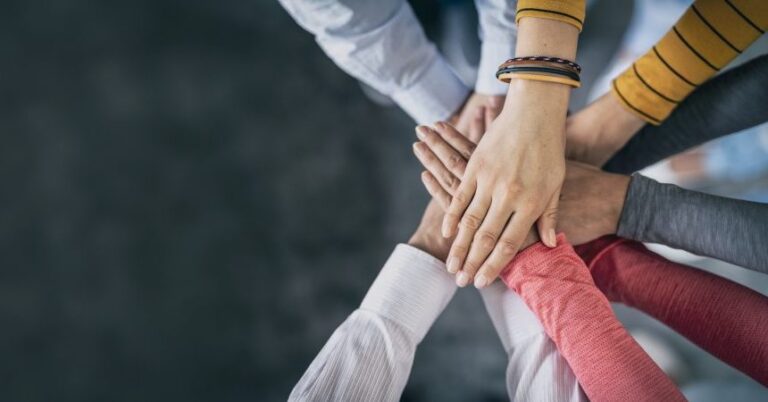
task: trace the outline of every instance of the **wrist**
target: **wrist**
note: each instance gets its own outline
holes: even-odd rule
[[[444,261],[447,259],[450,244],[446,244],[446,240],[439,234],[435,235],[430,235],[417,230],[408,241],[407,244],[413,247],[425,252],[439,260]]]
[[[609,118],[605,120],[604,126],[599,132],[598,138],[600,142],[610,146],[614,151],[618,151],[622,147],[645,125],[645,121],[630,112],[618,101],[612,93],[608,93],[599,100],[600,114]]]
[[[625,202],[631,178],[630,176],[611,174],[606,174],[606,185],[607,191],[604,199],[607,204],[606,212],[604,216],[607,217],[604,229],[604,234],[616,234]]]

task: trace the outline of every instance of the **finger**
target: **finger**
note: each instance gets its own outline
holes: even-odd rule
[[[493,282],[512,259],[517,254],[533,224],[533,219],[526,216],[522,213],[516,212],[509,221],[491,254],[480,268],[475,278],[475,286],[481,288]]]
[[[485,107],[481,106],[476,109],[473,113],[470,123],[468,133],[468,137],[472,142],[477,143],[484,133],[485,129],[484,111]]]
[[[444,140],[438,132],[425,126],[419,126],[416,131],[421,139],[440,160],[445,167],[456,177],[462,177],[466,168],[468,158],[463,157],[460,153]]]
[[[545,245],[551,248],[556,247],[556,232],[555,232],[557,221],[557,214],[560,197],[560,189],[558,189],[549,201],[543,214],[537,219],[537,227],[540,237]]]
[[[466,159],[470,158],[476,147],[476,144],[471,141],[455,128],[448,123],[438,122],[435,127],[437,134]]]
[[[442,188],[439,183],[437,179],[428,171],[424,171],[421,175],[422,182],[430,195],[435,199],[443,210],[446,210],[450,204],[451,199],[451,195]]]
[[[509,203],[503,201],[499,198],[495,198],[491,200],[491,206],[486,217],[474,236],[463,269],[469,276],[469,282],[473,281],[477,272],[494,249],[501,234],[512,213],[511,206]]]
[[[457,189],[453,194],[453,198],[448,208],[444,217],[441,229],[443,237],[450,238],[454,236],[460,220],[473,197],[476,189],[476,182],[472,180],[473,181],[462,181]]]
[[[481,225],[490,205],[490,197],[485,196],[480,194],[476,194],[461,220],[457,236],[453,243],[449,252],[449,257],[447,261],[447,267],[450,273],[458,272],[456,279],[457,285],[461,287],[465,286],[469,283],[471,278],[465,270],[464,272],[466,258],[476,231]]]
[[[421,142],[418,142],[413,144],[413,151],[417,158],[427,170],[431,172],[433,176],[437,179],[441,187],[447,191],[454,192],[456,191],[460,183],[459,178],[449,171],[427,145]]]

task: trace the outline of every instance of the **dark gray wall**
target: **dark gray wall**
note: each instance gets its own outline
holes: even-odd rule
[[[192,1],[156,0],[112,2],[6,1],[0,14],[0,181],[4,187],[0,202],[0,400],[29,401],[231,401],[282,400],[335,327],[354,309],[395,243],[408,238],[426,202],[410,147],[413,137],[411,121],[397,110],[376,107],[363,96],[355,81],[336,68],[273,0]],[[462,291],[440,320],[419,352],[405,400],[504,400],[504,356],[475,291]]]

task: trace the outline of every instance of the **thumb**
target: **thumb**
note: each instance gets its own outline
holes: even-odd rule
[[[544,212],[537,222],[537,227],[540,237],[545,245],[551,248],[556,247],[556,233],[557,215],[560,196],[560,189],[558,189],[548,203]]]

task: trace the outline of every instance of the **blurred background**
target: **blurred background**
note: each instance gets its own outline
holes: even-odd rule
[[[0,14],[0,134],[0,181],[4,186],[0,206],[0,401],[282,401],[335,328],[353,311],[396,243],[408,240],[428,199],[418,179],[419,165],[411,153],[413,122],[384,98],[340,71],[275,1],[260,0],[8,1]],[[505,400],[504,353],[476,291],[460,290],[420,347],[404,400]],[[572,111],[606,90],[608,79],[661,36],[689,4],[685,1],[639,0],[591,1],[579,57],[586,73],[584,87],[574,93]],[[768,128],[758,127],[663,163],[648,172],[658,179],[729,196],[768,202]],[[617,307],[619,315],[644,346],[693,399],[715,386],[732,400],[768,398],[764,389],[642,314]],[[426,29],[460,74],[470,83],[478,55],[476,17],[471,1],[411,0]],[[721,263],[669,250],[668,256],[720,273],[768,295],[767,278]],[[764,37],[745,58],[768,50]]]

